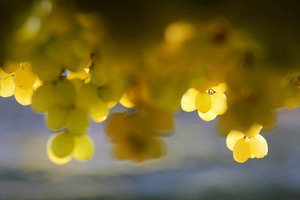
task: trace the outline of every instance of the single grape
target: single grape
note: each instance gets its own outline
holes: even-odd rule
[[[195,101],[196,98],[199,92],[197,92],[199,91],[193,88],[190,88],[183,96],[181,99],[181,107],[184,111],[188,112],[192,112],[192,111],[196,110]]]
[[[60,75],[62,71],[62,69],[60,65],[52,62],[51,61],[40,58],[35,58],[31,60],[32,68],[33,72],[38,76],[38,78],[44,82],[51,82],[59,78]]]
[[[104,121],[107,117],[109,113],[109,111],[108,107],[106,103],[99,99],[97,99],[97,101],[92,104],[90,110],[89,114],[93,121],[98,123]]]
[[[68,163],[71,159],[72,158],[71,154],[64,157],[58,157],[53,153],[50,143],[51,145],[53,140],[56,136],[57,135],[52,135],[49,139],[47,145],[47,154],[50,161],[58,165],[62,165]]]
[[[227,83],[221,83],[217,85],[218,86],[212,87],[213,92],[214,91],[220,93],[224,93],[225,92],[227,87],[226,84]]]
[[[249,141],[248,139],[240,138],[235,144],[233,150],[233,157],[236,162],[243,163],[247,161],[251,156],[251,151]]]
[[[125,92],[119,101],[120,104],[126,108],[133,108],[135,106],[132,102],[129,97]]]
[[[92,139],[87,135],[79,135],[81,136],[76,136],[74,137],[75,145],[74,149],[72,153],[73,157],[78,160],[81,161],[86,161],[92,158],[94,154],[95,148],[94,150],[94,145]]]
[[[19,68],[15,71],[14,76],[14,82],[17,88],[18,87],[23,89],[27,89],[33,87],[34,84],[37,78],[37,77],[32,71],[31,64],[27,62],[26,63],[22,63]]]
[[[221,115],[225,113],[227,109],[227,99],[225,94],[217,92],[216,92],[211,96],[212,98],[212,108],[211,108],[214,113],[218,115]]]
[[[88,114],[90,111],[91,105],[98,101],[98,93],[97,89],[94,85],[89,83],[90,84],[83,84],[80,89],[77,96],[76,103],[75,102],[76,107],[80,108],[87,112]]]
[[[252,138],[250,138],[250,145],[251,151],[254,156],[258,158],[262,158],[267,155],[268,151],[268,146],[266,141],[264,137],[259,134]]]
[[[0,96],[5,97],[9,97],[13,95],[14,94],[14,90],[15,86],[13,76],[11,75],[5,77],[0,80],[0,88],[1,88],[0,92]]]
[[[70,107],[74,104],[76,96],[76,90],[74,86],[70,80],[66,80],[66,79],[64,80],[60,80],[55,84],[54,88],[54,92],[55,98],[57,103],[63,106]]]
[[[45,119],[47,127],[51,130],[57,130],[63,128],[66,124],[66,118],[67,120],[69,110],[65,107],[59,105],[55,105],[51,107],[50,107],[47,112],[45,116]]]
[[[33,92],[33,88],[21,89],[23,88],[15,87],[14,92],[14,96],[17,102],[24,106],[32,104],[31,103],[31,101]]]
[[[104,86],[108,84],[109,80],[109,75],[107,71],[103,68],[103,66],[96,65],[91,69],[90,73],[91,77],[91,82],[97,86]]]
[[[88,114],[83,110],[79,108],[75,108],[70,110],[66,121],[66,125],[67,129],[71,134],[75,135],[79,135],[86,134],[86,132],[88,129],[89,125],[89,121]]]
[[[227,136],[226,139],[226,144],[229,150],[230,149],[232,152],[233,150],[233,149],[237,141],[245,136],[244,133],[243,133],[239,131],[232,130]]]
[[[37,112],[45,112],[55,103],[54,92],[54,87],[52,83],[45,83],[41,86],[33,93],[32,98],[32,103],[31,105],[33,110]]]
[[[203,93],[199,92],[196,97],[195,102],[195,106],[198,111],[202,113],[206,113],[206,112],[210,111],[211,107],[211,102],[212,100],[210,95],[206,92]]]
[[[74,141],[73,137],[70,133],[64,132],[63,132],[55,135],[49,144],[49,147],[53,153],[56,157],[63,158],[68,156],[71,155],[72,152],[74,148]]]

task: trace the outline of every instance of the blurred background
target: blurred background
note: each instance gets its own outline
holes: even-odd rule
[[[176,123],[176,129],[171,137],[167,137],[168,151],[167,156],[159,161],[136,164],[126,161],[121,162],[113,159],[110,152],[110,144],[104,134],[103,130],[104,124],[92,124],[89,132],[95,143],[96,151],[93,159],[88,162],[79,162],[73,160],[65,165],[59,166],[54,164],[48,160],[46,152],[46,143],[51,134],[44,125],[44,116],[33,112],[29,106],[24,107],[18,104],[13,98],[0,98],[1,115],[0,115],[0,199],[232,199],[300,199],[300,136],[299,131],[300,109],[290,110],[279,110],[277,127],[273,132],[263,133],[269,145],[269,154],[262,159],[249,160],[242,165],[233,160],[231,151],[227,149],[224,138],[217,135],[215,126],[217,119],[211,122],[204,122],[198,117],[196,112],[190,113],[179,112],[175,115]],[[111,112],[125,110],[121,106],[117,105]]]

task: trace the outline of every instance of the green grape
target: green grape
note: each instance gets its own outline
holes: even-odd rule
[[[86,161],[92,158],[94,154],[95,148],[94,150],[94,145],[92,139],[87,135],[82,135],[80,136],[76,136],[74,137],[75,143],[74,149],[72,153],[73,157],[78,160],[81,161]]]
[[[217,116],[212,110],[207,111],[209,112],[203,113],[199,111],[198,112],[199,117],[203,120],[206,121],[210,121],[214,120]]]
[[[199,92],[196,97],[195,102],[195,106],[198,111],[202,113],[206,113],[206,112],[210,111],[211,107],[211,96],[206,92],[203,93]]]
[[[31,65],[30,63],[22,63],[19,68],[15,71],[14,76],[14,82],[17,88],[18,87],[23,89],[27,89],[33,87],[34,84],[37,78],[35,74],[32,72]]]
[[[107,104],[102,101],[103,100],[97,99],[97,101],[92,104],[91,107],[89,114],[93,121],[98,123],[104,121],[107,117],[109,113],[109,110]]]
[[[58,157],[53,153],[50,143],[51,145],[53,140],[56,136],[57,135],[52,135],[49,139],[47,145],[47,154],[50,161],[58,165],[62,165],[68,163],[71,159],[72,158],[71,154],[64,157]]]
[[[133,108],[135,106],[132,102],[129,97],[125,92],[121,98],[120,97],[119,103],[126,108]]]
[[[80,89],[83,84],[83,81],[77,78],[73,78],[75,79],[71,79],[70,81],[73,85],[75,88],[77,94],[78,94]]]
[[[267,155],[268,151],[268,146],[266,141],[264,137],[259,134],[254,137],[250,139],[250,146],[252,154],[257,158],[262,158]]]
[[[31,104],[31,100],[33,92],[33,88],[21,89],[23,88],[15,87],[14,92],[14,96],[17,102],[24,106],[29,105]]]
[[[20,63],[18,62],[13,62],[10,61],[6,62],[2,68],[3,72],[7,74],[7,75],[10,74],[14,73],[20,66]]]
[[[55,98],[57,103],[63,106],[70,107],[74,104],[76,96],[76,91],[75,87],[70,80],[60,80],[55,84],[54,88],[54,92]]]
[[[212,90],[218,93],[224,93],[225,92],[227,87],[226,84],[227,83],[219,83],[221,84],[216,85],[218,86],[212,87]]]
[[[248,139],[240,138],[235,144],[233,150],[233,157],[236,162],[243,163],[247,161],[251,156],[251,151],[249,141]]]
[[[222,93],[217,92],[213,94],[212,95],[212,108],[211,108],[214,113],[218,115],[221,115],[225,113],[227,109],[227,100],[226,95]]]
[[[2,67],[0,65],[0,79],[4,78],[10,74],[7,74],[7,73],[3,71]]]
[[[52,63],[51,61],[41,58],[36,59],[35,57],[32,61],[31,59],[32,69],[33,71],[39,78],[41,80],[44,82],[51,82],[59,78],[60,75],[62,71],[62,69],[59,64]]]
[[[1,88],[0,92],[0,96],[5,97],[9,97],[13,95],[14,93],[15,84],[14,83],[13,76],[11,75],[5,77],[0,80],[0,88]]]
[[[83,110],[79,108],[75,108],[70,110],[66,121],[66,125],[67,129],[71,134],[75,135],[79,135],[86,134],[86,132],[89,126],[89,121],[88,114]]]
[[[63,132],[55,135],[52,140],[48,142],[49,147],[51,150],[54,156],[61,158],[64,158],[68,156],[73,152],[74,146],[74,140],[73,136],[69,133],[65,132]]]
[[[84,80],[84,82],[88,82],[90,78],[89,79],[89,75],[88,70],[84,69],[78,72],[74,72],[70,71],[67,76],[67,79],[71,80],[73,79],[77,79]]]
[[[249,129],[244,133],[247,137],[252,138],[250,137],[254,137],[259,134],[259,133],[262,128],[263,127],[259,124],[255,124],[257,123],[253,124],[250,128],[251,129]]]
[[[243,133],[239,131],[232,130],[227,136],[226,139],[226,144],[229,150],[230,149],[232,152],[233,150],[233,149],[237,141],[245,136],[244,133]]]
[[[55,106],[50,107],[47,112],[45,118],[46,123],[47,127],[51,130],[57,130],[63,128],[66,124],[66,118],[67,120],[69,110],[66,108],[62,106],[58,105],[53,105]]]
[[[32,98],[32,103],[31,105],[33,110],[37,112],[45,112],[55,103],[54,92],[54,85],[51,83],[46,83],[41,86],[33,93]]]
[[[195,103],[196,98],[199,92],[197,92],[199,91],[193,88],[190,88],[183,96],[181,99],[181,106],[183,110],[187,112],[191,112],[195,110],[196,110]]]
[[[91,105],[98,101],[98,99],[97,92],[98,94],[97,88],[93,85],[89,83],[90,84],[83,84],[80,89],[78,93],[75,105],[80,108],[84,110],[88,113],[90,112]]]
[[[98,65],[94,65],[93,69],[92,67],[90,72],[91,78],[91,82],[95,85],[99,87],[107,85],[109,82],[109,75],[107,71],[103,67]]]

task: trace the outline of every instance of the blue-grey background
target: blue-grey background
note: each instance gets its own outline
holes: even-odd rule
[[[64,166],[57,166],[49,161],[46,154],[46,143],[51,134],[45,127],[43,115],[34,113],[29,106],[24,107],[16,103],[13,97],[0,99],[0,199],[181,199],[228,199],[232,200],[237,199],[249,200],[256,199],[300,199],[300,109],[288,110],[278,110],[278,124],[275,130],[264,134],[269,146],[269,154],[266,158],[250,160],[243,164],[236,163],[232,157],[232,152],[226,148],[225,139],[217,135],[215,127],[216,121],[204,122],[198,117],[196,112],[190,113],[179,112],[175,115],[176,123],[176,129],[173,135],[165,139],[168,145],[168,153],[166,157],[158,161],[138,165],[130,162],[122,162],[114,160],[111,156],[109,143],[103,133],[103,124],[92,124],[89,133],[96,144],[96,151],[93,159],[88,162],[80,162],[73,160]],[[123,109],[120,105],[112,110],[118,111]]]

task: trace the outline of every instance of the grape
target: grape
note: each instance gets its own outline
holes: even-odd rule
[[[152,129],[155,129],[161,131],[171,131],[174,127],[174,121],[172,115],[166,112],[162,111],[155,111],[151,113],[149,113],[152,119],[151,120],[153,124],[152,127]]]
[[[33,88],[22,89],[18,87],[15,87],[14,92],[14,96],[17,102],[24,106],[32,104],[31,103],[31,101],[33,92]]]
[[[195,110],[196,110],[195,103],[196,96],[197,96],[199,92],[195,89],[194,88],[190,88],[183,96],[181,99],[181,106],[183,110],[187,112],[191,112]]]
[[[59,80],[54,87],[54,91],[56,102],[63,106],[70,107],[74,104],[76,95],[76,90],[74,86],[71,81],[67,80]]]
[[[203,120],[206,121],[210,121],[214,120],[217,116],[212,110],[207,111],[209,112],[203,113],[199,111],[198,112],[199,117]]]
[[[9,75],[8,73],[7,75],[7,73],[3,71],[2,67],[0,67],[0,79],[1,79]]]
[[[33,110],[37,112],[45,112],[55,103],[54,94],[54,88],[53,84],[49,83],[45,83],[41,86],[33,93],[32,98],[32,103],[31,105]]]
[[[54,156],[61,158],[67,157],[67,156],[71,155],[72,152],[74,148],[74,141],[73,137],[70,133],[64,132],[63,132],[55,135],[52,140],[48,142],[49,147],[53,153]]]
[[[202,113],[206,113],[206,112],[210,111],[211,107],[211,97],[207,92],[201,93],[203,92],[199,92],[196,97],[195,102],[195,106],[198,111]]]
[[[225,113],[227,109],[227,100],[226,95],[222,93],[217,92],[213,94],[212,95],[212,108],[211,108],[214,113],[218,115],[221,115]]]
[[[38,78],[37,78],[33,86],[34,91],[35,90],[38,89],[42,84],[43,86],[43,82]]]
[[[117,103],[117,101],[110,101],[106,103],[108,104],[107,105],[109,109],[114,107]]]
[[[113,155],[116,159],[120,160],[124,160],[129,159],[132,157],[130,150],[127,145],[128,144],[120,142],[116,144],[113,147]]]
[[[80,89],[78,93],[75,105],[80,108],[84,110],[88,113],[90,112],[90,108],[93,103],[98,101],[97,90],[97,89],[94,85],[90,84],[83,84]]]
[[[218,93],[224,93],[225,92],[227,87],[226,84],[227,83],[219,83],[221,84],[216,85],[218,86],[212,87],[212,90]]]
[[[83,84],[83,81],[77,78],[73,79],[71,79],[70,82],[72,83],[75,88],[77,94],[78,94],[80,89]]]
[[[87,135],[82,135],[80,136],[75,136],[74,138],[75,142],[75,146],[73,151],[72,154],[74,158],[80,161],[86,161],[92,158],[94,153],[94,145],[92,139]]]
[[[126,108],[133,108],[135,106],[131,101],[129,97],[125,92],[119,101],[120,104]]]
[[[70,161],[72,157],[71,158],[71,154],[67,156],[63,157],[57,157],[53,152],[50,145],[55,137],[57,136],[55,135],[54,135],[50,137],[47,144],[47,153],[49,160],[58,165],[62,165],[65,164]]]
[[[97,86],[104,86],[108,84],[109,80],[109,75],[105,69],[104,70],[103,66],[96,65],[95,64],[93,68],[91,68],[91,73],[90,71],[91,77],[91,82]]]
[[[73,108],[75,109],[71,109],[68,115],[66,123],[67,130],[72,134],[75,135],[79,135],[86,134],[86,132],[89,126],[89,121],[88,114],[83,110],[79,108]]]
[[[13,73],[19,68],[20,64],[19,62],[15,62],[9,61],[7,62],[6,62],[2,68],[3,72],[7,74],[9,74]]]
[[[45,119],[47,127],[51,130],[57,130],[62,128],[66,125],[66,121],[68,114],[68,109],[62,106],[58,105],[55,105],[49,108],[47,113],[46,114]]]
[[[243,133],[239,131],[232,130],[227,136],[226,139],[226,144],[229,150],[230,149],[232,152],[235,145],[238,140],[244,137],[244,133]]]
[[[36,59],[35,57],[32,61],[31,59],[32,68],[33,72],[37,75],[39,79],[45,82],[51,82],[57,79],[60,75],[62,71],[62,69],[59,64],[52,63],[51,61],[40,58]]]
[[[99,122],[97,123],[104,121],[107,117],[109,113],[109,110],[106,103],[99,99],[96,99],[98,100],[91,105],[90,113],[89,113],[91,118],[92,118],[94,122]]]
[[[123,135],[130,131],[133,128],[130,126],[130,122],[129,120],[124,113],[115,113],[110,116],[107,122],[106,129],[105,133],[106,133],[109,138],[113,141],[115,141],[123,137]]]
[[[149,141],[148,149],[147,147],[146,152],[146,154],[147,158],[151,158],[155,159],[163,157],[165,154],[165,145],[163,141],[164,140],[153,138]]]
[[[236,162],[242,163],[246,162],[251,155],[251,151],[249,141],[248,139],[240,138],[236,143],[233,149],[233,157]]]
[[[16,86],[20,88],[25,89],[31,88],[34,84],[37,78],[35,74],[32,71],[30,63],[22,63],[19,68],[15,71],[14,76],[14,82]]]
[[[266,140],[259,134],[254,137],[250,139],[250,145],[251,151],[255,157],[260,158],[262,158],[267,155],[268,151],[268,146]]]
[[[13,76],[11,75],[5,77],[0,80],[0,88],[1,88],[0,92],[0,96],[5,97],[9,97],[13,95],[14,93],[15,84],[14,83]]]
[[[259,134],[259,133],[262,128],[263,127],[259,124],[253,124],[250,129],[245,132],[245,135],[250,138],[253,137],[254,137]]]

